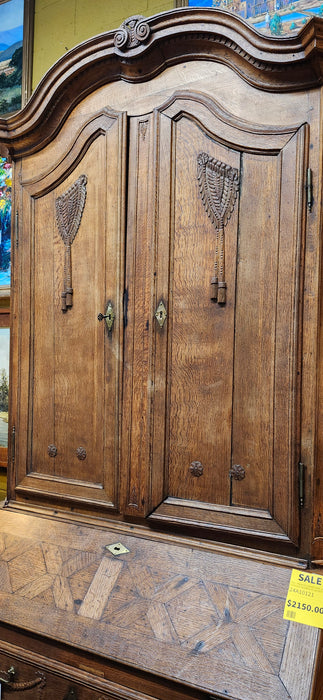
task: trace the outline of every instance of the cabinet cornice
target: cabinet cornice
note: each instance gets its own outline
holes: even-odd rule
[[[142,39],[126,42],[120,47],[120,37],[123,27],[92,38],[72,49],[53,65],[41,81],[24,109],[7,119],[0,119],[0,132],[1,152],[14,158],[36,152],[53,138],[72,110],[83,98],[105,84],[120,80],[137,83],[149,80],[170,66],[192,60],[210,60],[227,65],[248,83],[263,91],[285,92],[314,88],[322,85],[323,61],[323,20],[313,17],[299,34],[285,38],[275,38],[264,36],[256,31],[245,21],[225,11],[215,10],[199,10],[186,8],[166,12],[141,21],[144,28]]]

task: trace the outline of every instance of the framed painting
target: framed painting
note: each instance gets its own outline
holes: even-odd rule
[[[9,382],[9,358],[10,336],[10,330],[6,326],[8,323],[7,314],[0,313],[0,501],[4,500],[6,496],[6,475],[8,456],[8,404]]]
[[[32,59],[34,0],[0,0],[0,117],[6,117],[20,109],[24,106],[31,92],[31,79]],[[11,216],[11,195],[12,165],[4,158],[0,156],[0,297],[8,297],[9,305],[10,285]]]
[[[246,20],[253,25],[255,29],[261,33],[274,36],[287,36],[299,32],[312,16],[323,16],[323,0],[179,0],[180,6],[201,7],[210,7],[222,9],[230,11]]]
[[[4,297],[9,296],[10,284],[11,254],[11,221],[12,209],[11,198],[12,176],[12,166],[6,159],[0,156],[0,297]]]
[[[0,0],[0,115],[5,117],[18,110],[26,103],[31,91],[32,43],[33,31],[34,0]]]

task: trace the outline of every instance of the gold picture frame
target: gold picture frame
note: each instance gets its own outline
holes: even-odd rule
[[[26,103],[31,93],[32,77],[33,36],[34,20],[34,0],[0,0],[0,117],[6,117],[22,108]]]
[[[34,19],[34,0],[0,0],[0,117],[6,118],[18,111],[25,105],[32,91],[32,66]],[[10,295],[10,230],[12,226],[11,195],[11,165],[5,158],[0,156],[0,304],[9,307]]]

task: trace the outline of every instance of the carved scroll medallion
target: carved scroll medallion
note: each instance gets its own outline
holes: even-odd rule
[[[56,219],[59,232],[65,246],[64,279],[64,288],[62,294],[62,304],[61,308],[64,313],[68,308],[72,307],[73,303],[72,273],[71,258],[71,246],[76,236],[80,226],[86,198],[86,189],[87,179],[86,175],[81,175],[71,187],[63,194],[56,199]]]
[[[135,48],[145,41],[150,36],[150,28],[144,16],[138,15],[134,15],[125,20],[117,31],[114,38],[114,45],[119,49],[125,51],[125,50]]]
[[[239,175],[238,170],[222,162],[215,159],[204,152],[200,152],[197,159],[198,165],[198,172],[197,174],[201,198],[206,211],[214,226],[216,231],[216,247],[215,252],[214,275],[211,281],[212,289],[212,293],[211,300],[220,304],[224,304],[226,300],[225,263],[225,244],[224,229],[229,220],[234,209],[239,187]]]

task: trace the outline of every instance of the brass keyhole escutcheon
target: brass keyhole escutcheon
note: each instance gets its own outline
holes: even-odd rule
[[[129,553],[130,550],[124,545],[122,543],[118,542],[110,545],[106,545],[106,549],[111,552],[114,556],[120,556],[118,555]]]
[[[167,317],[167,313],[163,300],[161,299],[159,303],[155,312],[155,317],[160,327],[162,328],[165,322]]]

